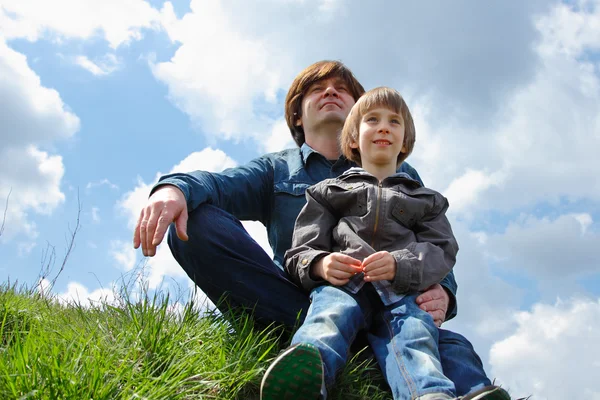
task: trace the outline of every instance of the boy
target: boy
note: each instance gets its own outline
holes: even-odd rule
[[[285,269],[300,286],[311,291],[311,305],[305,320],[292,339],[292,346],[281,354],[268,369],[261,385],[261,399],[314,399],[326,397],[326,386],[334,382],[336,374],[345,364],[350,346],[359,331],[366,330],[370,344],[396,399],[451,399],[455,397],[454,384],[443,375],[438,352],[438,332],[431,316],[417,307],[415,300],[420,291],[442,280],[453,267],[458,247],[445,214],[448,204],[443,195],[424,187],[404,173],[396,173],[398,167],[412,151],[415,139],[415,130],[411,114],[400,94],[390,88],[378,88],[365,93],[352,108],[343,128],[340,140],[342,153],[363,168],[352,168],[337,178],[323,181],[306,190],[307,203],[297,218],[291,249],[285,253]]]

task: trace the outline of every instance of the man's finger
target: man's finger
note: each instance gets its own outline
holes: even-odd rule
[[[139,248],[140,244],[141,244],[140,233],[140,227],[141,221],[143,217],[143,209],[142,209],[136,223],[135,229],[134,230],[133,245],[135,249]]]
[[[188,235],[187,234],[187,228],[188,216],[187,207],[185,207],[182,211],[179,216],[176,220],[175,222],[176,228],[176,232],[179,239],[183,241],[188,241],[189,239]]]
[[[436,320],[444,320],[445,318],[445,314],[442,310],[436,309],[429,311],[428,312],[433,319]]]

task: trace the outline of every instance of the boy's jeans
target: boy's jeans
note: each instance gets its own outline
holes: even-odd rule
[[[205,203],[189,214],[188,229],[189,241],[185,242],[178,240],[173,225],[169,231],[168,241],[173,255],[188,275],[205,294],[216,304],[224,293],[228,295],[228,305],[253,310],[258,321],[267,323],[275,321],[281,323],[290,328],[295,326],[299,315],[301,322],[305,317],[310,304],[308,294],[292,282],[287,274],[275,264],[269,256],[249,235],[238,220],[228,213]],[[461,335],[439,328],[439,350],[444,373],[455,385],[458,396],[463,395],[475,389],[491,384],[485,373],[480,359],[474,350],[470,342]]]
[[[406,295],[401,301],[385,307],[372,285],[367,284],[355,295],[333,286],[321,286],[310,292],[311,303],[305,320],[292,339],[292,345],[298,343],[311,343],[319,349],[325,368],[325,384],[330,387],[334,382],[336,374],[344,367],[348,358],[350,346],[360,330],[367,329],[369,343],[392,391],[394,399],[411,399],[434,393],[444,393],[451,397],[455,396],[454,384],[443,374],[438,351],[438,331],[430,315],[419,309],[415,301],[417,294]]]

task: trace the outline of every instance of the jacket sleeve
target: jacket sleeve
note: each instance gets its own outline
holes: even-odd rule
[[[449,302],[448,309],[446,315],[446,321],[447,321],[453,318],[457,315],[457,302],[456,297],[458,286],[452,269],[444,278],[440,283],[445,289],[449,297]],[[416,170],[407,162],[403,162],[397,172],[404,172],[408,174],[413,179],[421,183],[422,186],[425,186],[421,178]]]
[[[296,283],[309,291],[318,286],[326,283],[325,280],[312,278],[310,273],[312,265],[321,258],[331,253],[332,247],[332,232],[338,220],[323,194],[326,189],[326,184],[318,184],[307,189],[305,193],[307,202],[297,217],[293,235],[291,248],[285,253],[284,268]]]
[[[196,171],[188,173],[175,173],[162,176],[157,184],[151,189],[151,194],[162,186],[167,185],[174,185],[184,193],[189,213],[202,204],[207,203],[214,205],[230,213],[241,220],[256,220],[265,222],[271,205],[269,194],[273,192],[274,173],[272,164],[266,156],[254,160],[243,166],[227,169],[219,173],[204,171]]]
[[[413,229],[417,240],[411,243],[404,249],[392,252],[397,264],[397,271],[393,284],[394,290],[399,292],[416,291],[421,291],[434,284],[441,282],[452,269],[455,263],[458,250],[458,244],[454,237],[451,227],[445,213],[448,207],[448,202],[441,194],[436,193],[434,204],[430,212],[414,224]]]

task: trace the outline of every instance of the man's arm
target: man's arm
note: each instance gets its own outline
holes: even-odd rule
[[[141,244],[144,256],[155,256],[157,246],[161,243],[170,223],[175,222],[179,239],[187,240],[186,226],[188,213],[204,203],[210,203],[229,212],[242,220],[259,220],[265,222],[271,206],[267,195],[272,192],[273,180],[273,169],[271,164],[264,156],[252,161],[245,166],[228,169],[220,173],[197,171],[189,173],[176,173],[163,176],[152,189],[147,204],[141,211],[134,232],[134,247],[138,248]]]

